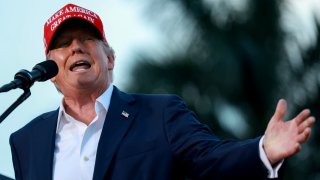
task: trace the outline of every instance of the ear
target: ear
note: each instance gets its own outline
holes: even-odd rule
[[[112,54],[113,55],[108,55],[108,70],[113,70],[114,66],[114,55]]]

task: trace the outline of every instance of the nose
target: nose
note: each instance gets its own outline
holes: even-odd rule
[[[75,38],[74,38],[71,43],[70,46],[70,48],[72,52],[72,54],[79,53],[83,53],[84,51],[84,47],[82,43],[79,39]]]

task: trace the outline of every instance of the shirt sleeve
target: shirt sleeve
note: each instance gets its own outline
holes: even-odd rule
[[[278,178],[278,172],[284,161],[283,159],[281,162],[280,162],[274,167],[272,167],[263,148],[263,142],[264,136],[260,139],[259,144],[259,150],[260,158],[265,166],[268,170],[268,178],[272,179],[274,178]]]

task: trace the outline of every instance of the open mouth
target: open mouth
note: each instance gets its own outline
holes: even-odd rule
[[[88,61],[84,60],[79,60],[81,61],[78,61],[74,63],[70,66],[70,71],[77,71],[86,70],[90,68],[91,66],[91,65]]]

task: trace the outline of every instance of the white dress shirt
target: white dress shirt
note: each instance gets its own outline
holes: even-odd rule
[[[263,148],[263,142],[264,136],[260,139],[259,144],[259,149],[260,159],[261,159],[265,166],[268,170],[268,178],[277,178],[278,176],[278,172],[283,163],[284,160],[283,160],[280,162],[274,167],[272,167]]]
[[[75,119],[66,113],[62,102],[60,106],[57,125],[55,145],[53,167],[53,180],[91,180],[93,177],[97,148],[100,137],[105,119],[109,106],[114,85],[110,84],[109,88],[95,101],[95,110],[97,115],[88,126],[85,124]],[[268,170],[269,172],[268,178],[278,178],[278,172],[283,162],[279,163],[276,167],[272,167],[267,157],[262,145],[264,136],[260,139],[259,146],[260,158]]]
[[[100,137],[107,112],[110,104],[111,96],[113,90],[113,86],[114,85],[110,84],[108,89],[96,100],[95,105],[96,116],[93,120],[88,126],[85,124],[75,119],[65,112],[65,107],[64,109],[63,103],[61,103],[58,117],[56,135],[54,155],[53,166],[53,180],[90,180],[93,178],[93,174],[95,163],[97,148]]]

